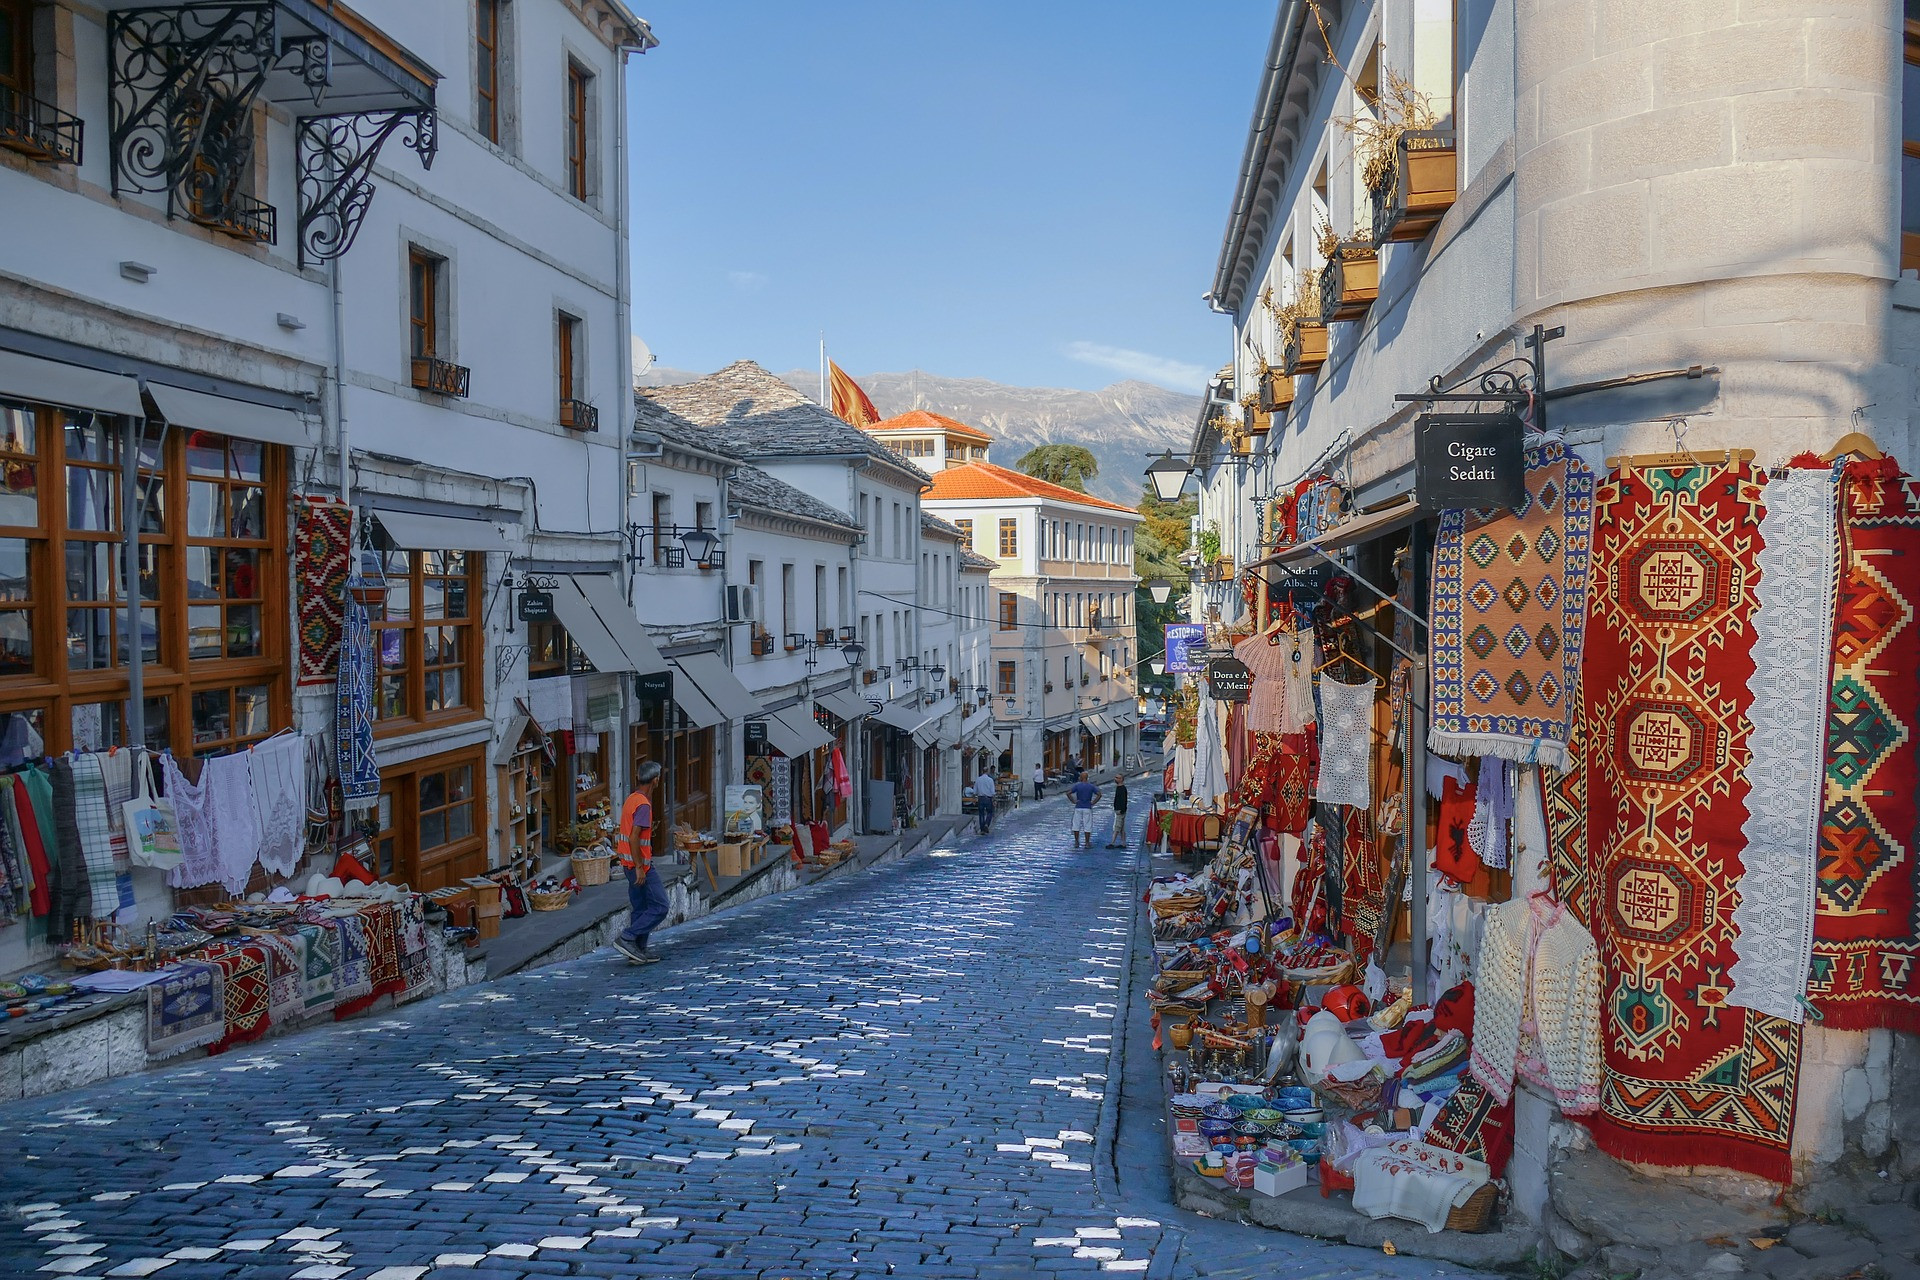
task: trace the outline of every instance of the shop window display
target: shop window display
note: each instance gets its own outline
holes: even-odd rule
[[[383,602],[370,609],[376,659],[375,709],[380,731],[387,732],[479,714],[479,684],[475,670],[478,649],[472,610],[479,597],[478,573],[481,560],[461,551],[416,551],[393,549],[380,553],[388,589]]]

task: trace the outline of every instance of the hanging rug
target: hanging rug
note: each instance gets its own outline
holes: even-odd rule
[[[1516,510],[1443,511],[1433,558],[1430,750],[1452,757],[1480,755],[1565,768],[1572,710],[1579,694],[1590,565],[1595,478],[1591,469],[1558,439],[1538,438],[1526,448],[1525,498]]]
[[[1763,472],[1748,462],[1622,470],[1600,485],[1595,506],[1595,577],[1584,673],[1589,859],[1595,932],[1605,977],[1602,1020],[1606,1073],[1599,1112],[1589,1121],[1598,1146],[1617,1158],[1667,1166],[1714,1165],[1787,1182],[1801,1028],[1789,1021],[1727,1004],[1748,784],[1754,595]]]
[[[1914,616],[1920,597],[1920,483],[1889,460],[1850,462],[1842,475],[1840,498],[1840,575],[1837,591],[1826,735],[1824,799],[1820,823],[1813,952],[1807,989],[1827,1028],[1849,1030],[1883,1028],[1920,1033],[1920,925],[1916,889],[1916,726],[1920,724],[1920,635]]]
[[[296,506],[295,573],[298,586],[299,685],[326,684],[334,679],[341,639],[346,585],[350,569],[351,537],[351,511],[347,505],[327,498],[309,497]]]

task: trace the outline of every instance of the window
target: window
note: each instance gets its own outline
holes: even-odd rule
[[[566,78],[566,169],[568,190],[575,198],[585,201],[591,194],[590,128],[591,84],[594,76],[576,63],[569,61]]]
[[[997,692],[1002,695],[1014,695],[1017,691],[1017,664],[1012,661],[999,661],[997,673]]]
[[[837,624],[842,627],[847,625],[850,614],[848,569],[844,566],[837,568],[837,578],[836,597],[837,607],[835,617]]]
[[[480,751],[469,750],[382,769],[382,788],[376,813],[377,830],[372,841],[377,874],[423,892],[445,887],[486,871],[487,856],[482,820],[484,765]]]
[[[1004,631],[1016,630],[1018,626],[1018,595],[1003,591],[999,595],[999,628]]]
[[[442,282],[444,261],[415,248],[409,252],[410,352],[415,361],[437,356],[440,350],[439,331],[439,293]]]
[[[483,136],[495,144],[500,143],[502,135],[501,125],[502,59],[501,55],[504,0],[475,0],[476,127]]]
[[[581,393],[585,387],[584,365],[585,347],[583,331],[584,323],[580,318],[560,312],[556,318],[556,371],[558,379],[558,400],[561,425],[578,429],[585,429],[584,397]]]
[[[696,501],[695,506],[695,525],[697,529],[711,530],[715,527],[713,518],[714,504],[709,501]]]
[[[588,673],[594,670],[590,662],[562,625],[556,622],[529,622],[528,627],[528,679],[535,679],[580,673]]]
[[[379,730],[388,732],[418,728],[429,722],[474,715],[480,712],[479,647],[474,624],[484,557],[462,551],[389,549],[381,554],[388,589],[384,601],[371,609],[376,654],[375,713]]]
[[[814,568],[813,599],[813,628],[817,632],[831,625],[830,621],[826,566],[817,564]]]
[[[1017,556],[1018,552],[1017,520],[1013,518],[1000,518],[998,524],[998,554],[1000,558],[1011,558]]]
[[[781,612],[783,638],[797,631],[796,621],[797,605],[795,565],[789,563],[781,565],[781,587],[782,591]]]
[[[953,522],[960,530],[964,536],[963,546],[970,550],[974,547],[973,534],[973,522],[971,518],[958,519]]]
[[[1909,2],[1907,8],[1902,93],[1901,221],[1900,268],[1902,272],[1920,268],[1920,17],[1915,16],[1915,6]]]
[[[662,565],[666,558],[666,536],[672,526],[671,494],[655,492],[651,499],[652,545],[652,563],[656,566]]]
[[[33,81],[33,12],[29,0],[0,0],[0,107],[10,111],[24,110],[24,104],[17,104],[15,99],[32,97]]]

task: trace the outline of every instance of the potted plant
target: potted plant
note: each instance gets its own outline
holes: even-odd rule
[[[1320,318],[1321,308],[1319,292],[1320,282],[1317,273],[1307,273],[1301,277],[1294,297],[1285,304],[1271,308],[1279,325],[1283,351],[1283,369],[1288,376],[1314,372],[1326,362],[1328,351],[1328,331]]]
[[[1375,99],[1377,114],[1342,118],[1337,122],[1354,137],[1354,153],[1372,204],[1372,231],[1375,244],[1423,239],[1453,202],[1457,193],[1457,164],[1454,132],[1441,129],[1429,99],[1398,73],[1388,69],[1386,91]]]
[[[1329,222],[1323,220],[1320,230],[1320,250],[1325,263],[1320,272],[1320,319],[1323,324],[1360,319],[1378,297],[1379,277],[1378,251],[1371,241],[1358,239],[1340,240]]]
[[[1243,407],[1250,406],[1263,413],[1270,414],[1282,411],[1293,402],[1295,390],[1293,379],[1282,370],[1273,368],[1263,363],[1257,380],[1258,390],[1257,395],[1243,400]]]

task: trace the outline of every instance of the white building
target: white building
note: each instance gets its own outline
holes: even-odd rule
[[[998,563],[973,551],[963,540],[960,550],[958,625],[961,775],[963,787],[986,766],[999,773],[1006,739],[996,733],[992,700],[993,665],[991,619],[991,575],[998,570]]]
[[[38,502],[13,501],[5,543],[17,630],[0,678],[0,712],[27,718],[50,753],[141,738],[182,758],[237,749],[286,728],[322,734],[333,724],[330,655],[303,667],[300,633],[338,599],[301,578],[293,510],[346,501],[388,584],[375,624],[380,792],[370,836],[380,871],[424,889],[482,869],[526,843],[523,766],[514,764],[527,676],[515,603],[527,572],[554,579],[559,608],[589,618],[621,601],[624,423],[596,419],[628,395],[623,66],[654,38],[617,0],[582,8],[557,0],[365,0],[357,12],[306,1],[158,8],[54,2],[0,6],[13,64],[0,70],[0,201],[11,233],[0,250],[0,404],[10,461],[44,477]],[[127,663],[126,599],[110,569],[125,534],[107,479],[136,432],[161,479],[142,524],[143,662]],[[595,702],[608,757],[590,766],[602,782],[617,769],[626,704]],[[630,627],[595,642],[619,668],[657,662]],[[139,913],[166,910],[168,893],[139,875]],[[574,798],[536,777],[557,810]],[[86,493],[93,513],[62,509]]]
[[[1012,737],[1012,771],[1024,782],[1037,762],[1053,773],[1077,758],[1088,770],[1114,769],[1137,751],[1134,612],[1133,530],[1142,519],[1134,510],[990,463],[970,463],[936,473],[926,506],[965,532],[972,550],[996,562],[992,619],[992,702],[997,730]]]
[[[752,463],[780,481],[850,516],[864,534],[851,567],[848,608],[861,659],[859,688],[871,711],[850,745],[862,830],[890,830],[895,821],[912,815],[917,780],[912,735],[945,713],[919,662],[921,620],[915,608],[919,588],[920,494],[929,477],[754,363],[743,360],[693,383],[643,390],[642,396],[702,429],[716,447]]]
[[[988,461],[992,437],[983,430],[927,410],[915,409],[864,428],[875,439],[929,473],[975,461]]]

